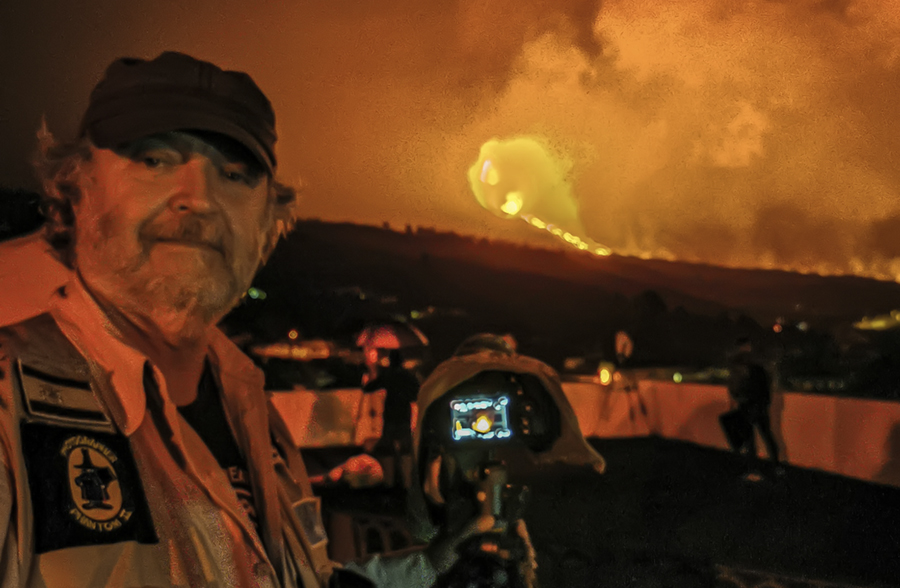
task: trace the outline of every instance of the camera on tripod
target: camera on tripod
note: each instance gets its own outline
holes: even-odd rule
[[[460,394],[453,395],[448,402],[451,422],[449,429],[450,441],[445,448],[462,470],[462,478],[477,488],[475,496],[480,508],[479,514],[492,516],[497,521],[497,530],[505,530],[510,520],[518,519],[524,506],[526,487],[509,484],[507,464],[501,457],[501,450],[515,444],[519,436],[530,432],[532,416],[528,414],[519,415],[518,422],[513,422],[513,407],[518,413],[521,389],[484,395],[477,390],[473,396],[464,388]],[[526,412],[534,410],[528,405]]]
[[[536,375],[488,368],[476,373],[445,392],[426,406],[419,430],[419,465],[428,498],[428,509],[432,522],[445,536],[458,533],[479,516],[490,515],[496,523],[490,531],[473,536],[459,547],[459,562],[443,576],[437,585],[442,587],[465,586],[503,587],[526,586],[519,566],[528,555],[517,528],[526,506],[528,491],[523,481],[535,454],[549,449],[560,436],[560,414],[556,403]]]

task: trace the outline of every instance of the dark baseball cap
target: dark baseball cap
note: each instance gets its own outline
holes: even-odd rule
[[[94,88],[80,127],[80,136],[88,136],[98,148],[114,148],[150,135],[179,130],[194,130],[220,133],[242,143],[271,175],[275,175],[276,163],[274,147],[277,139],[274,112],[268,99],[247,73],[224,70],[215,65],[178,52],[165,52],[154,59],[120,58],[109,65],[103,77]]]

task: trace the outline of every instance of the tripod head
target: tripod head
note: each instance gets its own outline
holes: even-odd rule
[[[457,549],[458,559],[456,564],[438,578],[435,588],[528,588],[533,585],[525,566],[530,566],[527,548],[517,531],[527,499],[528,487],[507,484],[507,467],[501,462],[492,460],[488,457],[477,474],[476,499],[481,515],[493,517],[494,525],[489,531],[472,536],[460,544]]]
[[[457,550],[461,555],[455,570],[443,577],[441,586],[519,586],[515,582],[529,582],[535,570],[515,565],[534,557],[521,516],[527,501],[529,476],[549,464],[564,464],[579,467],[587,466],[599,474],[605,470],[605,460],[586,442],[573,409],[562,388],[558,374],[542,361],[516,353],[515,348],[501,344],[496,336],[483,335],[463,345],[456,355],[438,365],[421,387],[418,398],[419,415],[414,437],[418,472],[427,518],[440,537],[458,537],[485,513],[493,516],[494,528],[461,544]],[[504,566],[506,573],[491,574]],[[453,577],[459,583],[446,583]]]
[[[526,486],[509,482],[518,472],[514,471],[529,454],[548,449],[559,436],[559,410],[534,376],[496,370],[487,370],[456,386],[426,407],[421,429],[419,452],[420,471],[434,479],[429,510],[432,521],[444,535],[453,536],[479,517],[491,516],[495,524],[490,531],[474,536],[459,546],[459,562],[443,576],[440,585],[446,587],[483,585],[497,588],[526,586],[518,566],[529,556],[519,534],[519,525],[526,503],[528,491]]]

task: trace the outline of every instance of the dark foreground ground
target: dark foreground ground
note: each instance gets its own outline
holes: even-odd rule
[[[742,463],[732,454],[681,442],[650,438],[622,440],[592,440],[592,444],[607,458],[608,471],[602,476],[554,468],[519,473],[533,491],[524,515],[539,556],[539,577],[542,587],[699,587],[900,586],[900,489],[789,467],[784,475],[752,484],[741,479]],[[335,487],[320,490],[336,556],[346,557],[352,542],[357,553],[366,551],[366,538],[371,552],[381,540],[386,550],[403,545],[403,518],[396,494],[376,489],[361,491]],[[307,452],[311,474],[338,462],[353,450],[317,450]],[[381,528],[380,540],[371,528],[366,534],[366,524]],[[353,525],[345,524],[352,514]]]

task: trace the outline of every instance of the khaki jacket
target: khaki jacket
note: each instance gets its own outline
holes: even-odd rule
[[[223,393],[226,416],[246,461],[257,511],[258,531],[239,503],[225,472],[169,399],[163,376],[146,358],[116,338],[100,309],[76,279],[55,294],[47,312],[0,330],[0,582],[2,586],[42,587],[233,586],[310,587],[327,585],[333,566],[326,556],[326,541],[317,499],[313,496],[299,452],[292,446],[287,429],[263,392],[263,374],[217,329],[207,353]]]

